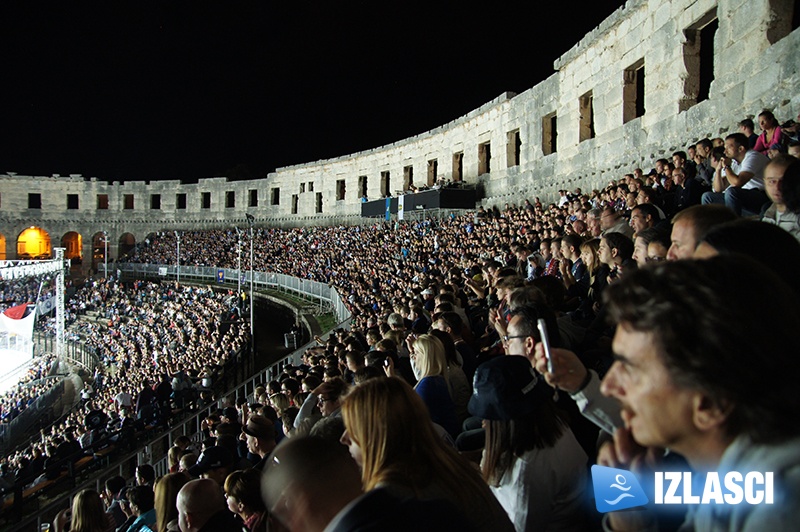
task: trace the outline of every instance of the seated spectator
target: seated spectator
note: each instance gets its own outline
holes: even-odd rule
[[[742,255],[747,256],[762,264],[775,273],[786,283],[800,293],[800,278],[797,274],[797,269],[800,264],[800,243],[789,233],[772,224],[746,219],[729,222],[712,228],[698,245],[693,258],[707,258],[719,255]]]
[[[182,472],[168,474],[160,478],[155,485],[154,498],[154,503],[156,514],[156,520],[154,530],[158,532],[170,530],[169,526],[172,521],[177,526],[178,512],[176,504],[179,491],[185,484],[191,480],[187,474]]]
[[[691,179],[687,177],[683,169],[676,169],[672,175],[673,181],[675,185],[675,195],[673,212],[679,212],[690,206],[700,204],[702,195],[704,191],[702,183],[695,179]]]
[[[234,516],[228,509],[219,484],[209,479],[198,479],[187,482],[179,491],[176,504],[179,515],[178,519],[181,532],[215,531],[234,530],[241,528]]]
[[[156,523],[156,513],[154,503],[154,493],[152,487],[146,484],[137,486],[127,489],[127,495],[128,503],[127,507],[133,520],[129,527],[125,529],[125,532],[149,532]]]
[[[224,485],[228,508],[231,512],[239,516],[249,532],[266,532],[268,528],[268,521],[267,510],[261,495],[262,472],[258,469],[251,469],[244,471],[235,471],[228,476]]]
[[[450,395],[456,408],[456,412],[459,422],[462,423],[469,416],[467,406],[472,390],[470,382],[459,363],[459,359],[455,345],[452,338],[449,333],[436,329],[432,329],[429,334],[437,338],[443,345],[445,352],[445,357],[447,365],[446,378]],[[378,376],[383,376],[383,372]]]
[[[608,276],[610,281],[622,276],[626,270],[637,265],[632,259],[633,249],[633,242],[626,236],[620,233],[614,232],[607,232],[600,239],[600,244],[598,250],[598,257],[601,263],[609,267],[610,270]]]
[[[192,452],[185,451],[179,462],[179,472],[183,472],[189,474],[189,470],[197,463],[198,459],[198,455]]]
[[[470,413],[484,420],[486,432],[485,448],[481,467],[483,475],[514,524],[517,531],[562,529],[577,530],[587,527],[583,507],[588,482],[586,466],[588,458],[567,424],[565,414],[557,409],[553,399],[553,389],[537,376],[528,359],[520,356],[505,356],[489,361],[479,367],[475,379],[475,392],[469,403]]]
[[[348,384],[340,377],[334,377],[316,387],[302,405],[294,422],[296,436],[308,435],[312,428],[322,417],[340,417],[342,400],[349,388]]]
[[[739,122],[738,127],[739,133],[743,134],[747,140],[747,144],[750,149],[754,149],[758,140],[758,135],[755,134],[754,130],[755,124],[751,118],[746,118]]]
[[[102,495],[106,504],[106,514],[112,518],[114,522],[115,528],[120,527],[126,521],[127,517],[120,507],[120,499],[125,498],[126,484],[125,479],[121,476],[115,476],[106,480],[104,493]]]
[[[673,225],[671,233],[671,244],[667,256],[667,260],[675,260],[691,258],[697,246],[709,230],[714,226],[736,219],[736,215],[728,209],[721,206],[709,205],[698,205],[686,209],[677,214],[673,219]]]
[[[188,473],[193,477],[201,477],[205,479],[211,479],[221,486],[229,473],[234,463],[234,457],[229,449],[219,446],[211,446],[203,451],[197,460],[196,464],[189,468]]]
[[[427,334],[419,336],[416,340],[409,338],[408,344],[410,349],[412,366],[417,382],[414,388],[428,409],[431,419],[443,428],[454,438],[459,434],[460,426],[455,405],[451,397],[446,376],[447,370],[446,356],[443,344],[435,337]],[[393,369],[391,365],[387,368],[387,375],[393,375]]]
[[[660,222],[659,210],[654,205],[647,203],[643,203],[635,206],[631,211],[629,225],[633,229],[634,235],[647,228],[653,227]]]
[[[100,496],[95,490],[81,490],[74,498],[71,510],[66,509],[59,512],[54,521],[54,532],[110,532],[115,530],[113,519],[105,513]]]
[[[135,477],[137,485],[146,485],[153,489],[155,481],[155,470],[152,465],[148,464],[141,464],[136,467],[135,473]]]
[[[722,160],[721,165],[725,173],[721,180],[715,176],[713,191],[704,193],[701,202],[705,204],[717,203],[724,204],[736,214],[741,216],[743,211],[753,214],[758,214],[767,199],[764,189],[763,172],[769,160],[766,156],[753,150],[748,149],[746,137],[739,133],[726,136],[725,143],[725,156]]]
[[[411,530],[449,530],[470,531],[475,530],[453,504],[443,500],[427,501],[396,496],[387,488],[377,488],[364,492],[357,465],[341,444],[312,437],[303,437],[290,440],[274,451],[268,475],[264,476],[261,492],[280,529],[293,530],[324,530],[329,532],[364,531],[370,530],[392,532],[403,532]]]
[[[769,150],[774,146],[780,146],[783,141],[781,129],[778,122],[771,111],[767,110],[763,110],[758,116],[759,127],[762,129],[762,133],[758,136],[753,150],[766,155]]]
[[[774,224],[786,230],[800,241],[800,161],[788,155],[780,155],[772,160],[766,167],[764,180],[766,192],[772,203],[768,207],[762,216],[762,221]]]
[[[634,230],[624,218],[612,207],[606,207],[602,212],[600,219],[600,226],[604,235],[610,232],[620,233],[630,238],[632,237]]]
[[[249,416],[247,422],[242,428],[242,435],[246,441],[248,452],[259,458],[259,462],[254,465],[254,468],[260,471],[264,470],[267,458],[276,445],[276,434],[274,425],[270,420],[263,416],[254,414]]]
[[[696,154],[695,159],[697,171],[696,180],[706,187],[710,187],[714,170],[711,164],[711,158],[710,158],[713,147],[711,140],[707,138],[699,140],[696,146]]]
[[[590,284],[590,275],[581,257],[581,252],[580,248],[583,240],[579,235],[565,235],[562,239],[562,244],[561,244],[563,260],[561,266],[561,277],[567,290],[567,296],[571,298],[583,298],[588,291]]]
[[[787,150],[787,154],[796,158],[800,158],[800,141],[793,141],[789,143]]]
[[[388,488],[393,495],[400,497],[412,496],[425,500],[443,499],[451,502],[476,530],[509,530],[513,528],[505,512],[478,473],[448,445],[436,431],[424,404],[410,386],[400,379],[392,377],[371,380],[353,389],[344,402],[342,409],[346,430],[341,442],[349,447],[350,453],[361,468],[363,488],[368,492],[376,488]]]
[[[639,267],[645,266],[648,262],[655,261],[659,261],[665,259],[670,245],[669,232],[659,227],[653,227],[644,230],[637,234],[634,243],[634,251],[632,257]]]
[[[597,462],[604,466],[630,468],[643,474],[644,452],[655,458],[661,454],[653,448],[665,448],[684,457],[694,471],[774,471],[774,481],[784,494],[800,491],[798,452],[800,445],[800,425],[786,421],[800,417],[800,396],[794,391],[794,378],[800,371],[800,337],[795,332],[800,319],[796,293],[766,268],[744,257],[717,257],[702,261],[678,261],[640,270],[608,288],[608,312],[617,326],[614,342],[616,360],[601,384],[603,393],[619,400],[626,427],[615,430],[614,441],[601,447]],[[709,529],[794,530],[800,507],[797,497],[776,498],[776,505],[696,505],[690,509],[682,529],[702,530]],[[613,531],[641,527],[644,517],[641,513],[611,512],[607,524]],[[770,393],[752,393],[767,389]]]

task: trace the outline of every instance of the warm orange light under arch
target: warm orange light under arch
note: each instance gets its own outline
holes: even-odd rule
[[[51,239],[48,233],[40,228],[33,226],[21,232],[17,240],[17,259],[49,259],[52,255]]]

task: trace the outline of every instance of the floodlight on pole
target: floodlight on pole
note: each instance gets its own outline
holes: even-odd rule
[[[180,247],[181,235],[176,229],[174,232],[176,238],[177,244],[177,264],[176,275],[177,283],[180,284],[180,269],[181,265],[180,260]]]
[[[253,278],[253,228],[255,220],[253,214],[246,213],[246,218],[249,225],[250,247],[250,292],[249,296],[250,300],[250,324],[251,346],[251,353],[255,356],[254,347],[254,319]]]
[[[108,235],[107,231],[103,230],[104,253],[104,278],[107,279],[108,277]]]
[[[238,243],[237,254],[238,252],[237,263],[237,269],[238,283],[237,298],[241,298],[241,263],[242,241],[242,230],[235,226],[235,229],[237,233]]]

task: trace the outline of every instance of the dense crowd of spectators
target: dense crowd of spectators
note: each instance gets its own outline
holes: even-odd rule
[[[27,446],[2,459],[5,488],[16,483],[32,485],[58,476],[71,463],[114,445],[126,447],[133,443],[133,435],[148,427],[167,424],[173,413],[211,402],[213,383],[223,377],[224,367],[246,349],[249,342],[249,325],[235,316],[230,294],[205,288],[137,281],[128,285],[109,278],[87,282],[67,303],[71,336],[82,339],[87,349],[95,353],[99,361],[93,377],[88,379],[80,392],[80,404],[63,419],[41,431],[40,437]],[[22,382],[3,399],[3,412],[16,413],[45,389],[46,383],[57,379],[49,379],[34,387]],[[29,378],[41,378],[44,368],[41,363],[31,369]],[[77,320],[78,316],[92,312],[94,320]]]
[[[301,366],[286,366],[277,380],[206,418],[197,442],[181,441],[169,452],[170,474],[156,481],[145,470],[127,489],[125,479],[110,479],[103,495],[87,490],[74,499],[71,519],[94,523],[92,530],[219,530],[244,526],[248,530],[406,530],[410,529],[509,530],[652,530],[675,527],[684,519],[692,529],[792,529],[800,512],[795,498],[781,498],[781,509],[748,505],[690,508],[687,513],[611,512],[602,521],[590,504],[589,465],[596,464],[635,470],[770,470],[783,494],[798,490],[800,432],[795,423],[800,404],[793,387],[799,353],[796,267],[800,264],[800,162],[783,151],[797,148],[796,129],[778,127],[770,113],[758,117],[764,133],[751,139],[747,121],[725,139],[705,139],[656,163],[650,172],[639,169],[591,193],[561,191],[559,202],[545,205],[537,199],[445,218],[355,226],[256,229],[256,268],[333,284],[354,316],[352,330],[337,330],[304,353]],[[181,240],[181,264],[236,267],[238,235],[232,230],[185,232]],[[100,288],[113,334],[130,325],[114,318],[133,312],[143,327],[159,304],[179,314],[190,297],[139,288],[136,304],[115,299],[115,285]],[[155,234],[133,252],[131,261],[174,263],[175,237]],[[118,362],[132,350],[145,367],[170,363],[145,340],[140,351],[111,336],[101,355]],[[137,338],[153,339],[152,329],[135,327]],[[149,392],[132,387],[122,404]],[[61,512],[55,530],[63,530],[68,515]]]
[[[183,531],[229,523],[234,513],[249,530],[262,530],[267,520],[273,528],[350,530],[367,525],[391,531],[447,522],[462,529],[592,529],[600,526],[598,514],[588,507],[588,464],[643,470],[645,466],[699,471],[766,467],[759,457],[772,456],[782,489],[796,490],[798,432],[788,420],[800,413],[790,382],[797,368],[797,266],[800,262],[797,215],[800,210],[800,162],[783,151],[797,150],[795,126],[778,131],[768,111],[758,118],[764,133],[752,137],[750,121],[723,139],[704,139],[644,172],[640,168],[592,193],[561,191],[559,202],[544,206],[538,199],[436,220],[381,222],[365,226],[255,230],[256,268],[334,284],[354,315],[352,330],[338,330],[304,354],[301,366],[286,366],[279,379],[260,388],[250,397],[207,417],[197,449],[178,444],[170,453],[171,468],[186,483],[164,509]],[[182,264],[235,267],[238,236],[232,230],[184,232],[181,242]],[[796,502],[785,500],[778,521],[762,508],[732,507],[712,515],[704,507],[676,517],[701,530],[712,519],[740,527],[789,529],[797,515]],[[602,526],[608,529],[654,529],[678,525],[674,513],[609,513]],[[175,237],[156,234],[134,252],[132,261],[174,263]],[[253,477],[267,506],[233,488],[244,471]],[[545,330],[552,346],[547,355],[541,331]],[[480,474],[466,464],[470,458],[480,463]]]

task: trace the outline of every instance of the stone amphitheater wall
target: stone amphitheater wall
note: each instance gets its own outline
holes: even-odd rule
[[[365,184],[368,199],[379,199],[386,188],[393,194],[403,189],[407,169],[412,168],[414,184],[426,184],[430,161],[436,161],[438,179],[454,179],[454,154],[461,154],[461,180],[478,187],[483,204],[491,205],[537,197],[553,201],[559,189],[597,189],[639,166],[647,171],[655,161],[704,137],[717,137],[736,130],[737,121],[770,108],[780,120],[796,117],[800,108],[800,30],[792,28],[794,3],[790,0],[630,0],[554,62],[554,74],[521,94],[505,93],[465,115],[429,131],[363,152],[281,168],[261,180],[229,181],[224,177],[205,178],[192,185],[174,181],[134,181],[109,183],[79,175],[46,177],[0,174],[0,233],[5,238],[6,258],[16,258],[15,240],[25,227],[39,226],[50,234],[54,244],[69,230],[82,234],[84,255],[91,254],[92,236],[103,230],[109,231],[110,256],[116,256],[118,239],[129,233],[138,243],[153,231],[246,226],[245,214],[252,214],[258,224],[277,225],[360,223],[361,187]],[[713,77],[705,99],[697,97],[701,86],[701,53],[713,48]],[[545,153],[551,144],[548,126],[556,116],[555,152]],[[40,208],[29,208],[30,194],[40,194]],[[636,113],[636,103],[643,93],[644,113]],[[487,143],[490,154],[488,172],[484,166]],[[382,176],[388,175],[389,185],[382,188]],[[592,113],[586,112],[590,93]],[[707,31],[716,25],[712,40]],[[639,98],[632,87],[639,83]],[[643,80],[635,74],[643,67]]]

